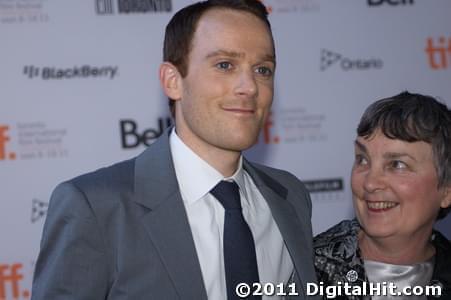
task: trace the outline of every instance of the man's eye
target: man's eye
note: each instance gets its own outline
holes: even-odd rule
[[[216,67],[220,69],[227,70],[231,69],[232,68],[232,64],[229,62],[220,62],[216,64]]]
[[[273,72],[270,68],[262,66],[256,69],[256,73],[257,73],[264,76],[268,77],[272,76]]]
[[[355,157],[355,165],[357,166],[364,165],[368,165],[368,160],[362,155],[357,154]]]

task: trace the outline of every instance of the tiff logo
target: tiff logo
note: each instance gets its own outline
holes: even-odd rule
[[[446,69],[451,66],[451,38],[446,39],[444,36],[440,37],[434,42],[434,39],[430,37],[427,40],[427,45],[425,51],[427,54],[429,64],[431,68],[435,70]]]
[[[272,112],[270,112],[263,126],[262,135],[263,133],[263,143],[268,144],[276,144],[280,142],[280,140],[279,136],[273,134],[271,130],[274,124],[272,117]]]
[[[21,296],[24,299],[28,299],[30,296],[30,292],[27,290],[20,290],[20,283],[24,277],[21,271],[23,265],[19,263],[10,265],[8,264],[0,264],[0,299],[3,300],[7,299],[7,296],[12,296],[12,299],[19,299]]]
[[[7,152],[7,145],[10,140],[10,137],[6,134],[9,129],[9,127],[5,125],[0,125],[0,161],[10,159],[8,160],[13,160],[16,158],[16,154],[13,152]]]
[[[98,14],[102,15],[105,14],[113,14],[113,1],[111,0],[96,0],[95,2],[97,15]]]

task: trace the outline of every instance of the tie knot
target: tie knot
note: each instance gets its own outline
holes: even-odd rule
[[[210,192],[222,205],[226,210],[231,209],[241,209],[239,189],[238,185],[234,181],[230,182],[226,181],[220,181]]]

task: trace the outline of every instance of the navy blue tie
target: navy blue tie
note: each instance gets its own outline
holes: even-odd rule
[[[223,248],[224,246],[224,260],[228,300],[243,299],[237,296],[235,289],[239,283],[247,283],[252,288],[252,283],[258,283],[259,279],[254,240],[250,229],[243,216],[238,185],[234,182],[221,181],[209,192],[221,203],[225,210]],[[246,299],[261,299],[261,296],[251,296]]]

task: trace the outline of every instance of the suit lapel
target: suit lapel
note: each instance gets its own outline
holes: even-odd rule
[[[311,233],[306,232],[305,228],[298,216],[293,206],[288,200],[288,190],[278,182],[252,166],[249,162],[244,161],[246,171],[250,174],[259,190],[267,202],[273,217],[281,233],[297,273],[302,280],[301,285],[298,289],[302,294],[304,291],[305,281],[310,279],[314,272],[312,266],[312,253],[309,252],[308,241],[304,238],[311,235]],[[307,212],[305,217],[308,217]]]
[[[142,217],[142,222],[164,265],[181,299],[207,299],[201,271],[192,235],[184,206],[179,190],[169,148],[168,130],[153,144],[136,159],[135,168],[135,201],[150,210]]]

